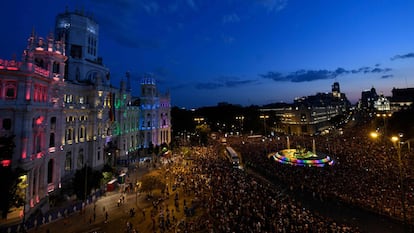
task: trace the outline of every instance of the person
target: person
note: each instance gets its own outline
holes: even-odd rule
[[[105,223],[109,222],[108,221],[108,219],[109,215],[108,212],[105,212]]]

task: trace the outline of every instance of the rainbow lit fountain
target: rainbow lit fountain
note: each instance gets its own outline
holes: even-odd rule
[[[276,161],[280,163],[293,165],[296,166],[320,167],[333,165],[334,161],[329,156],[325,155],[320,155],[316,154],[315,147],[315,142],[313,139],[313,152],[308,151],[304,148],[298,147],[295,149],[290,149],[289,138],[287,140],[288,148],[277,152],[276,154],[273,153],[269,154],[269,158],[272,157]]]

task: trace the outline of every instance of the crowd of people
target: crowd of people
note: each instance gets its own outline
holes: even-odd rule
[[[234,141],[232,146],[242,154],[243,160],[246,165],[265,176],[283,183],[295,191],[309,193],[323,200],[332,200],[363,208],[404,221],[404,213],[408,223],[413,223],[414,211],[414,177],[412,168],[414,164],[414,155],[409,147],[405,148],[401,154],[402,166],[402,172],[400,177],[399,162],[395,145],[385,138],[373,139],[369,137],[370,129],[362,124],[346,128],[340,133],[321,136],[295,136],[289,135],[289,140],[292,148],[296,145],[305,145],[311,151],[312,140],[316,141],[316,151],[327,154],[334,158],[336,164],[324,168],[310,167],[300,167],[280,164],[268,158],[267,153],[274,153],[283,148],[287,148],[287,140],[285,136],[277,138],[271,141],[246,143],[242,141]],[[400,187],[401,177],[404,189]],[[405,210],[402,205],[402,199],[405,204]]]
[[[192,196],[191,207],[198,203],[199,211],[206,211],[200,217],[181,223],[182,232],[196,232],[203,229],[212,232],[317,232],[361,232],[357,228],[338,223],[332,219],[318,214],[305,208],[296,200],[283,192],[283,190],[268,182],[250,174],[243,170],[235,168],[229,162],[224,154],[224,149],[217,145],[197,154],[187,167],[172,170],[175,184],[182,187],[183,195]]]

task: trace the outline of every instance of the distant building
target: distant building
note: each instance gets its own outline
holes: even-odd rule
[[[0,155],[0,164],[15,169],[19,167],[25,171],[27,187],[24,191],[26,200],[25,209],[26,216],[40,208],[47,208],[48,198],[58,195],[62,187],[69,183],[77,170],[87,166],[95,170],[100,169],[106,164],[115,166],[121,162],[127,163],[138,154],[139,149],[171,143],[170,94],[162,95],[158,92],[154,78],[144,78],[141,84],[142,95],[139,102],[131,94],[130,74],[128,72],[118,88],[111,85],[109,69],[102,64],[102,59],[98,56],[99,30],[98,24],[90,17],[80,12],[66,12],[56,17],[55,37],[51,34],[45,39],[32,33],[20,62],[13,60],[0,60],[0,137],[15,135],[16,146],[12,155]]]
[[[157,89],[155,81],[152,75],[146,75],[141,81],[141,95],[139,99],[140,113],[140,142],[142,143],[142,147],[146,148],[153,145],[169,144],[171,140],[171,114],[170,97],[169,93],[161,94]]]
[[[408,110],[408,109],[412,108],[414,101],[414,88],[393,88],[392,91],[391,103],[391,108],[393,112],[404,110]]]
[[[330,120],[334,117],[346,113],[350,105],[344,93],[341,93],[339,83],[335,82],[332,86],[332,93],[319,93],[315,95],[295,99],[293,104],[284,104],[277,108],[264,108],[260,110],[263,112],[273,112],[280,120],[280,126],[275,130],[289,134],[314,134],[319,131],[321,131],[331,126]]]
[[[364,90],[361,94],[361,98],[358,104],[358,108],[367,111],[375,111],[375,101],[379,100],[378,99],[378,95],[374,87],[373,87],[369,90]]]
[[[376,112],[385,113],[389,112],[391,111],[391,107],[390,102],[387,97],[386,97],[382,94],[381,93],[378,97],[378,98],[374,103],[374,107],[376,110]]]

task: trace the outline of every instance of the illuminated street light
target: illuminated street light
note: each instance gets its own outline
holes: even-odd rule
[[[204,121],[204,118],[202,117],[198,117],[194,118],[194,121],[198,122],[196,123],[199,124]]]
[[[372,132],[371,131],[370,136],[375,139],[379,137],[379,134],[376,132]]]
[[[378,118],[382,118],[383,120],[383,133],[386,137],[387,133],[387,122],[388,118],[392,117],[392,113],[389,113],[386,112],[382,113],[377,113],[376,116]]]

